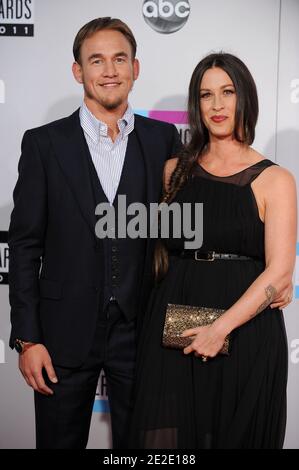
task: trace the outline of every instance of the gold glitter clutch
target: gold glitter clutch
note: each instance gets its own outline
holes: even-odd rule
[[[194,337],[181,337],[181,335],[185,330],[211,324],[223,314],[227,310],[220,309],[194,306],[173,304],[168,304],[167,306],[162,343],[164,347],[179,349],[182,349],[188,346],[192,341]],[[226,338],[222,348],[219,353],[229,355],[229,334]]]

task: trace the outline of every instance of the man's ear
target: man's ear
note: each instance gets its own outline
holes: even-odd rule
[[[139,76],[140,68],[140,64],[138,60],[138,59],[135,58],[133,62],[133,77],[134,81],[137,80],[138,76]]]
[[[72,70],[74,77],[77,82],[82,84],[83,82],[82,73],[82,69],[81,65],[77,62],[74,62],[72,66]]]

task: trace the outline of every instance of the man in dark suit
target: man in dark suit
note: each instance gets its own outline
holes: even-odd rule
[[[9,234],[10,258],[10,293],[12,328],[10,343],[19,353],[19,367],[28,385],[35,390],[37,448],[84,448],[87,443],[94,398],[99,374],[103,368],[106,375],[111,414],[113,443],[114,448],[125,448],[130,414],[135,360],[136,320],[145,308],[152,281],[153,239],[97,238],[95,233],[97,204],[108,202],[117,209],[119,195],[126,195],[127,205],[137,202],[147,205],[160,199],[164,161],[176,153],[181,146],[175,126],[134,115],[128,103],[128,95],[139,72],[139,63],[135,57],[136,43],[133,34],[126,24],[117,19],[98,18],[83,26],[75,38],[73,72],[76,80],[84,86],[84,101],[80,109],[68,117],[26,132],[23,138],[18,180],[14,192],[14,203]]]

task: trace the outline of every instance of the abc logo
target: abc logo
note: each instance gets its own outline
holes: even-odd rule
[[[143,7],[143,15],[146,22],[148,24],[156,31],[163,34],[168,34],[176,32],[186,24],[190,13],[190,8],[189,1],[171,0],[144,0]]]

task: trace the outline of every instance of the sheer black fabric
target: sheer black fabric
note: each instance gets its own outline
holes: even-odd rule
[[[133,415],[130,442],[132,448],[156,448],[203,449],[224,448],[241,449],[282,448],[284,438],[286,410],[287,346],[283,316],[281,310],[268,308],[232,333],[231,350],[229,357],[220,355],[205,362],[192,355],[185,356],[181,351],[163,348],[161,344],[166,307],[168,303],[173,303],[221,308],[228,308],[235,303],[264,269],[264,225],[259,216],[256,202],[251,186],[252,181],[265,169],[275,163],[264,160],[230,177],[217,177],[197,166],[191,178],[174,199],[180,204],[197,201],[204,203],[204,234],[202,250],[246,255],[256,259],[248,261],[228,261],[200,262],[171,255],[171,251],[184,248],[184,238],[168,240],[167,244],[170,254],[170,266],[167,275],[153,290],[145,316],[143,329],[139,343],[135,397],[135,407]]]

